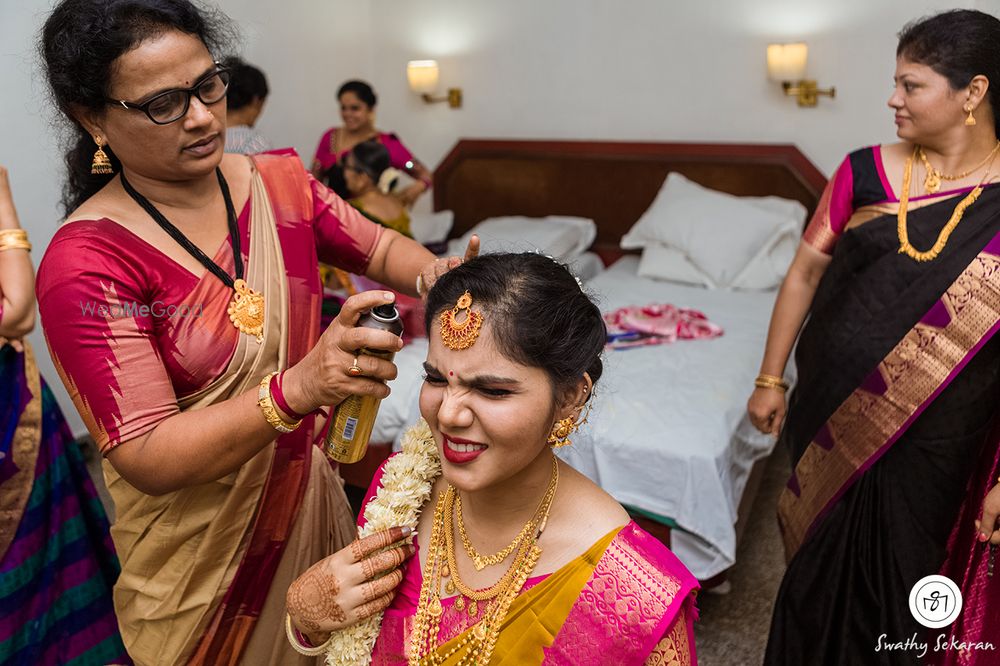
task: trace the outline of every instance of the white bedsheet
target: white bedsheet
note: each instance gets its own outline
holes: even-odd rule
[[[734,564],[736,544],[734,524],[743,490],[754,462],[772,452],[774,438],[758,433],[745,418],[745,408],[759,365],[776,292],[736,292],[713,290],[637,277],[638,257],[627,256],[589,282],[588,289],[598,296],[602,312],[624,306],[663,302],[698,309],[724,329],[723,337],[706,340],[681,340],[671,344],[605,352],[603,376],[598,384],[591,419],[573,438],[573,445],[559,450],[561,456],[624,504],[671,518],[681,527],[672,531],[672,550],[699,579],[708,579]]]

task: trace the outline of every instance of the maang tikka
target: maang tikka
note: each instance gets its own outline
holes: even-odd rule
[[[470,309],[473,302],[471,293],[467,290],[459,298],[454,308],[442,312],[439,317],[441,328],[441,337],[444,345],[453,350],[462,350],[471,347],[478,337],[483,319],[482,313]],[[457,321],[464,311],[463,321]]]

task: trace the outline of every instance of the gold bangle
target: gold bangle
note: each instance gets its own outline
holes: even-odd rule
[[[297,636],[291,621],[290,615],[286,611],[286,635],[290,644],[296,652],[305,656],[312,657],[320,656],[324,654],[333,637],[333,632],[324,644],[317,647],[308,647],[301,644]]]
[[[21,249],[29,251],[32,249],[32,244],[25,242],[9,242],[0,241],[0,252],[4,251],[11,250]]]
[[[32,246],[28,240],[27,232],[22,229],[0,229],[0,251],[15,249],[21,249],[30,250]]]
[[[301,424],[301,420],[290,423],[285,421],[278,413],[275,407],[270,392],[270,382],[273,376],[279,373],[273,372],[265,376],[262,380],[259,386],[258,397],[258,405],[268,423],[276,430],[282,433],[289,433],[295,430]]]
[[[754,382],[755,386],[759,388],[774,388],[786,392],[789,387],[788,383],[781,377],[764,374],[759,374]]]

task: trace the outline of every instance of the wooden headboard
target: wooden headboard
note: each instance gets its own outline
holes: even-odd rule
[[[737,195],[752,196],[775,195],[800,201],[813,213],[827,180],[824,175],[792,144],[755,144],[633,143],[615,142],[490,140],[460,139],[434,174],[434,210],[453,210],[455,218],[452,236],[459,236],[485,218],[506,215],[544,216],[552,214],[573,215],[594,219],[599,229],[595,247],[617,246],[619,240],[650,205],[669,172],[675,171],[707,187]]]

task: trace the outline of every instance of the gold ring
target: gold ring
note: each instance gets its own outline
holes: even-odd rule
[[[355,355],[353,363],[347,370],[347,374],[352,377],[357,377],[362,375],[362,370],[358,364],[358,357],[359,356]]]

